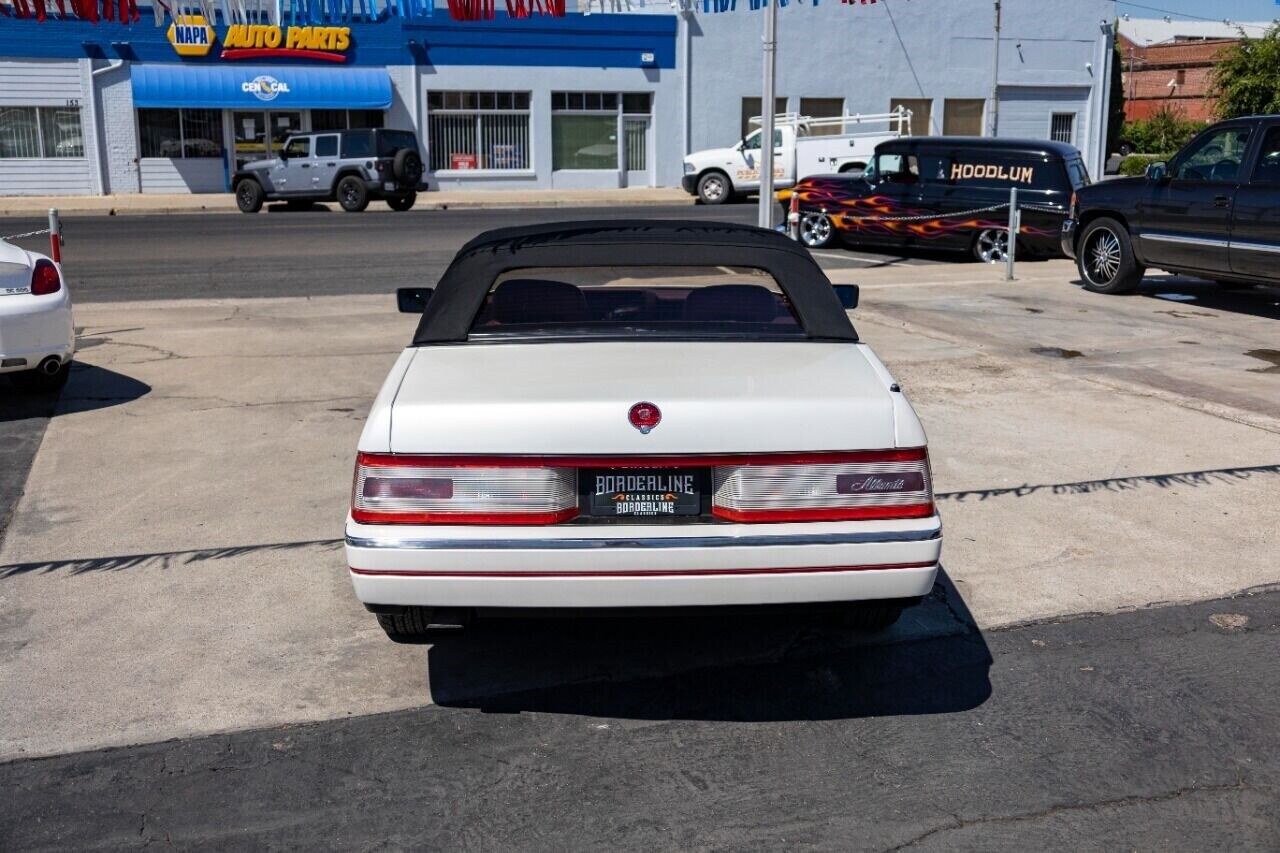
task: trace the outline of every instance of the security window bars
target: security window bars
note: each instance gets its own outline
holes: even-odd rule
[[[1051,128],[1050,137],[1052,141],[1070,144],[1075,144],[1075,113],[1053,113],[1051,119]]]
[[[85,156],[79,108],[49,107],[0,107],[0,158],[77,158]]]
[[[525,92],[436,91],[427,94],[429,167],[432,171],[480,169],[506,171],[530,169],[530,94]]]
[[[199,158],[222,157],[224,149],[222,111],[209,109],[138,109],[138,119],[141,155],[145,158]]]

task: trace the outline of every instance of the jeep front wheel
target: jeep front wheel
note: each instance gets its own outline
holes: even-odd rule
[[[235,193],[237,205],[240,211],[244,213],[256,213],[260,211],[263,205],[265,194],[260,184],[255,180],[247,178],[240,181],[236,186]]]
[[[367,187],[361,179],[353,175],[348,175],[339,182],[336,193],[338,202],[345,212],[361,212],[367,207],[369,200]]]
[[[1085,229],[1080,239],[1077,254],[1078,270],[1087,290],[1098,293],[1115,294],[1130,292],[1140,284],[1146,269],[1136,260],[1128,231],[1121,223],[1111,218],[1103,217],[1092,222]]]

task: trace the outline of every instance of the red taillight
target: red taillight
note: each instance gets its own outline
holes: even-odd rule
[[[765,459],[758,463],[716,466],[713,472],[713,513],[722,519],[738,522],[780,522],[915,518],[932,516],[934,508],[927,452],[923,447],[898,450],[827,454],[818,459],[790,464],[772,464]]]
[[[53,263],[46,259],[40,259],[35,264],[32,275],[31,290],[32,295],[46,295],[58,292],[61,288],[61,280],[57,269]]]
[[[437,458],[361,453],[357,459],[351,514],[356,522],[374,524],[483,524],[530,525],[559,523],[577,515],[578,505],[576,468],[512,464],[454,463],[447,458]]]

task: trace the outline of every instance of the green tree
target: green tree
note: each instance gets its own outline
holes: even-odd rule
[[[1244,115],[1280,113],[1280,26],[1275,26],[1260,38],[1245,38],[1222,52],[1213,77],[1213,93],[1217,99],[1217,113],[1222,118],[1230,118]]]
[[[1125,96],[1123,78],[1124,57],[1118,42],[1115,48],[1112,64],[1110,84],[1109,109],[1107,128],[1106,151],[1110,153],[1118,150],[1125,121]]]

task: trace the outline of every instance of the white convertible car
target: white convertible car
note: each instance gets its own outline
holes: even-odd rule
[[[923,428],[889,371],[858,337],[845,309],[856,304],[856,288],[835,289],[803,248],[774,232],[732,225],[639,221],[559,224],[489,232],[464,245],[434,290],[400,291],[401,309],[424,311],[413,340],[389,372],[360,439],[345,543],[355,593],[394,640],[414,640],[435,625],[458,624],[458,614],[486,608],[614,608],[840,602],[856,627],[882,630],[933,587],[942,543]]]
[[[58,266],[46,256],[0,241],[0,374],[9,374],[20,387],[41,390],[52,390],[62,387],[67,380],[75,346],[71,299]]]

